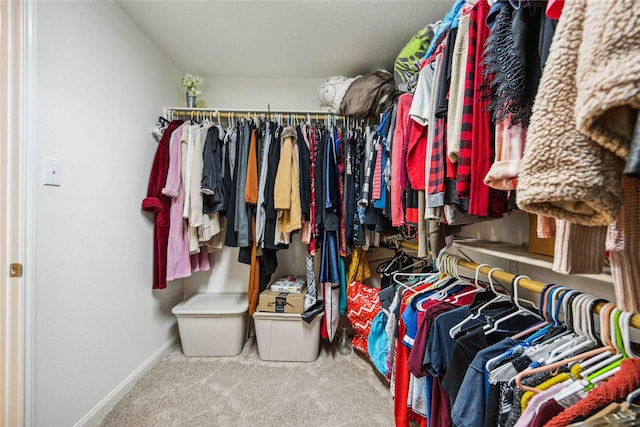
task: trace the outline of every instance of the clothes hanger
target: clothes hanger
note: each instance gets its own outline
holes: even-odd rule
[[[551,288],[557,285],[553,284],[546,284],[540,294],[539,314],[543,317],[543,322],[536,324],[517,334],[511,337],[512,339],[517,340],[529,335],[534,332],[543,328],[550,324],[546,309],[547,299],[547,295]]]
[[[516,312],[512,312],[503,317],[500,318],[493,323],[493,326],[489,325],[490,324],[484,326],[485,335],[492,333],[498,330],[498,326],[505,321],[518,316],[527,315],[531,316],[536,317],[540,320],[544,320],[541,316],[521,306],[519,302],[518,287],[519,289],[518,282],[523,278],[531,279],[527,276],[523,275],[518,275],[514,277],[512,282],[513,296],[512,300],[517,308]]]
[[[569,293],[570,289],[563,286],[560,286],[555,289],[549,296],[550,301],[549,302],[550,316],[555,326],[559,326],[563,323],[560,319],[560,310],[566,297]]]
[[[395,251],[392,256],[385,261],[379,264],[376,268],[376,272],[380,274],[390,275],[396,272],[401,270],[404,266],[404,261],[408,261],[412,259],[397,242],[394,242]]]
[[[629,393],[626,399],[627,407],[630,408],[632,407],[634,399],[635,400],[639,395],[640,397],[640,388],[639,388]]]
[[[574,303],[582,293],[578,291],[574,290],[570,290],[565,298],[562,303],[563,307],[563,311],[565,314],[564,324],[566,325],[569,330],[573,331],[576,323],[578,319],[574,315]]]
[[[471,315],[459,322],[455,325],[449,330],[449,337],[454,338],[461,331],[463,326],[467,321],[472,320],[472,315]],[[483,267],[490,267],[490,265],[482,263],[477,266],[475,272],[474,281],[477,285],[479,282],[479,276]]]
[[[567,290],[564,286],[552,285],[544,297],[544,308],[543,312],[546,313],[545,318],[549,323],[539,328],[531,335],[523,340],[527,343],[532,343],[545,336],[548,331],[553,327],[556,327],[560,325],[559,319],[555,315],[556,295]]]
[[[564,324],[568,327],[566,331],[554,336],[550,341],[563,336],[569,336],[569,341],[562,344],[552,350],[546,359],[556,356],[568,348],[570,348],[586,340],[587,338],[574,330],[567,322],[569,318],[575,317],[578,321],[578,317],[573,315],[573,304],[569,304],[565,305],[566,302],[574,296],[578,296],[582,293],[571,290],[567,292],[566,296],[562,302],[563,310],[565,314],[565,319]],[[544,359],[536,363],[538,364],[544,363]],[[545,345],[543,341],[542,345]]]
[[[429,262],[426,260],[422,259],[418,259],[411,264],[402,268],[402,271],[409,269],[424,268],[430,266]],[[411,257],[410,257],[408,258],[415,259]]]
[[[571,362],[576,361],[583,360],[607,351],[614,351],[616,350],[612,347],[607,346],[588,351],[568,358],[560,361],[536,368],[528,369],[519,373],[516,377],[515,382],[519,389],[526,391],[530,391],[536,394],[542,391],[522,384],[522,380],[524,377],[532,375],[536,373],[550,371],[556,368],[567,365]]]
[[[493,293],[494,293],[495,297],[478,308],[476,314],[472,315],[469,320],[476,319],[481,315],[482,311],[489,307],[490,305],[506,300],[511,300],[508,296],[503,294],[496,291],[492,276],[495,271],[505,271],[498,267],[493,267],[487,274],[489,281],[489,286]]]
[[[614,347],[610,337],[609,330],[611,312],[615,307],[615,303],[606,303],[600,312],[600,330],[601,342],[605,345]],[[586,376],[598,370],[608,364],[602,360],[612,355],[610,354],[603,353],[604,357],[590,359],[589,361],[582,363],[582,367],[585,369],[581,375]]]
[[[409,277],[416,278],[416,276],[421,276],[421,274],[396,273],[392,275],[392,279],[397,285],[409,290],[416,295],[422,293],[414,288],[424,283],[424,282],[417,280],[413,282],[404,282],[398,279],[398,277]]]
[[[619,321],[623,336],[623,343],[626,354],[631,358],[636,358],[640,357],[638,354],[633,351],[631,338],[630,336],[631,320],[634,314],[633,312],[623,312],[621,316]]]
[[[436,278],[440,276],[440,272],[418,273],[413,272],[407,273],[400,271],[395,272],[390,275],[393,281],[398,285],[402,287],[411,291],[416,294],[421,293],[413,288],[423,283]],[[402,277],[406,277],[408,279],[406,282],[399,279]]]
[[[571,339],[576,336],[576,334],[568,323],[568,319],[572,317],[572,309],[570,304],[567,301],[580,294],[580,292],[574,290],[570,290],[566,293],[566,297],[562,301],[559,308],[561,308],[564,315],[564,319],[563,323],[565,330],[559,333],[554,334],[546,340],[539,342],[540,338],[531,339],[530,342],[526,340],[522,342],[528,345],[532,345],[534,340],[539,347],[547,345],[552,345],[556,347],[550,352],[550,355],[561,350],[567,344],[561,344],[566,342],[567,339]],[[539,309],[538,313],[543,316],[544,322],[536,324],[528,330],[539,329],[541,325],[546,325],[550,323],[548,314]],[[519,335],[525,336],[526,334],[518,334],[511,339],[517,339]],[[559,338],[564,338],[560,344],[557,344]],[[536,366],[542,362],[539,361],[533,362]],[[559,313],[554,316],[559,319]]]
[[[442,261],[444,269],[439,268],[448,276],[440,280],[444,280],[443,284],[446,283],[452,278],[456,279],[452,282],[447,284],[445,288],[441,289],[429,296],[429,299],[443,300],[451,295],[447,294],[457,286],[467,283],[469,282],[467,280],[460,277],[458,273],[456,256],[451,254],[445,254]],[[439,284],[439,281],[434,283],[431,288],[437,288]],[[418,309],[421,309],[425,301],[423,301],[418,305]]]
[[[417,292],[418,295],[427,293],[434,294],[438,292],[442,285],[447,284],[452,278],[451,276],[442,272],[435,271],[437,272],[429,273],[425,276],[420,278],[416,281],[414,286],[416,287],[420,285],[432,282],[428,287],[424,288]]]
[[[603,330],[603,340],[616,349],[617,353],[603,361],[598,355],[598,362],[591,367],[580,374],[582,378],[573,388],[583,386],[583,391],[586,392],[594,388],[597,383],[612,376],[620,369],[621,361],[628,357],[622,345],[622,338],[621,325],[619,321],[622,312],[612,304],[603,315],[603,318],[609,317],[608,322],[605,318],[605,325],[608,325],[615,334],[615,339],[610,339],[609,331]],[[560,398],[571,395],[570,390],[561,392]],[[608,351],[602,354],[610,354]],[[583,366],[588,363],[583,363]]]
[[[447,300],[453,304],[455,304],[459,302],[460,298],[470,295],[486,291],[486,288],[483,287],[476,282],[470,282],[470,284],[475,288],[468,291],[452,295],[450,300]]]
[[[588,315],[585,308],[590,306],[584,302],[587,302],[592,297],[586,294],[581,294],[574,301],[575,306],[574,310],[574,314],[580,314],[574,327],[574,330],[577,335],[575,339],[567,344],[566,348],[556,349],[544,363],[553,363],[585,349],[590,349],[597,345],[597,340],[589,330],[587,320],[586,324],[584,318]]]
[[[599,345],[599,341],[588,319],[592,317],[592,312],[590,311],[592,307],[590,301],[596,298],[589,295],[581,294],[572,301],[572,313],[576,320],[574,323],[574,331],[576,338],[568,343],[568,351],[566,348],[558,349],[547,359],[547,363],[551,363],[560,360],[585,349],[590,349]],[[598,362],[604,356],[598,356],[597,358],[584,363],[582,368]],[[608,357],[605,353],[604,357]]]

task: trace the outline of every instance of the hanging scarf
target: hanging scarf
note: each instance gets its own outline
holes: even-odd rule
[[[317,294],[315,272],[315,262],[317,226],[315,219],[316,215],[315,190],[315,176],[316,162],[315,164],[317,146],[315,134],[315,129],[311,128],[309,136],[310,138],[310,182],[311,186],[310,193],[310,211],[311,231],[310,242],[307,246],[306,264],[307,290],[306,302],[305,307],[313,305],[317,300]]]
[[[343,179],[345,168],[345,159],[343,146],[342,135],[336,127],[333,128],[335,147],[335,152],[338,175],[338,185],[340,201],[344,200],[344,184]],[[340,256],[345,257],[348,255],[347,250],[346,227],[345,211],[339,202],[340,239],[339,244]]]

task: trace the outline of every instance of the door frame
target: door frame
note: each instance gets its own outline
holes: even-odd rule
[[[35,205],[37,160],[35,102],[36,65],[35,32],[35,3],[31,0],[17,2],[0,0],[0,210],[0,251],[0,322],[3,326],[0,330],[0,415],[0,425],[13,426],[33,426],[34,390],[33,383],[34,371],[33,367],[35,256]],[[20,263],[23,267],[22,277],[10,278],[9,263]]]

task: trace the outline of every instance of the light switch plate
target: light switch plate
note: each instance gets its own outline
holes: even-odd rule
[[[62,171],[61,166],[61,160],[59,159],[44,157],[43,174],[43,181],[44,185],[61,186]]]

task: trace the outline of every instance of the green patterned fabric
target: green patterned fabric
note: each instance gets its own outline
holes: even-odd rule
[[[394,77],[396,84],[401,90],[405,91],[409,83],[416,81],[420,70],[420,62],[428,48],[433,38],[435,28],[438,24],[429,24],[423,28],[416,34],[411,39],[400,52],[395,60],[394,69]]]

